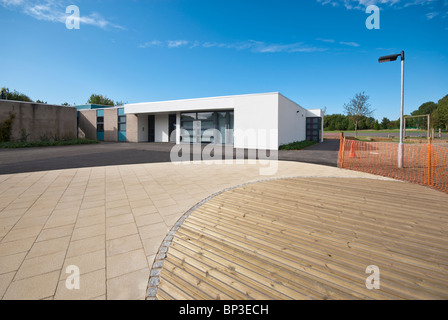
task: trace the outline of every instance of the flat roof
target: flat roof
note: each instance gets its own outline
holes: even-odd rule
[[[118,108],[123,108],[123,106],[110,106],[106,105],[90,104],[85,104],[83,105],[79,105],[73,106],[79,110],[97,109],[101,109]]]
[[[270,92],[268,93],[261,93],[237,95],[221,96],[200,98],[186,99],[161,101],[128,104],[124,105],[126,114],[151,113],[174,112],[182,111],[205,110],[215,110],[234,109],[234,99],[236,98],[266,95],[280,95],[280,92]]]

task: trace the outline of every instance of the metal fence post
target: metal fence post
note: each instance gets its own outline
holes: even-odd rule
[[[432,150],[431,137],[428,137],[428,172],[427,183],[429,186],[432,185]]]
[[[340,164],[340,168],[343,168],[344,159],[345,145],[345,139],[346,139],[343,134],[342,132],[341,135],[341,140],[342,146],[340,146],[340,151],[341,149],[340,153],[341,153],[340,159],[341,158]]]

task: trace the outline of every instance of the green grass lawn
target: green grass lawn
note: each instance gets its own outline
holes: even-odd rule
[[[400,129],[389,129],[385,130],[358,130],[358,135],[361,133],[373,133],[377,132],[390,133],[399,133],[400,131]],[[345,131],[338,130],[334,130],[332,131],[324,129],[324,132],[333,133],[338,133],[342,132],[347,133],[355,133],[355,130],[343,130]]]
[[[299,141],[284,145],[279,146],[279,150],[300,150],[309,147],[318,143],[319,142],[313,141],[309,141],[305,140],[307,141]]]
[[[379,132],[386,133],[399,133],[400,131],[400,129],[394,129],[380,130],[376,130],[371,129],[367,130],[358,130],[358,136],[359,134],[370,133],[375,133]],[[355,130],[330,130],[324,129],[324,132],[327,133],[338,133],[342,132],[347,133],[355,133]],[[405,130],[409,132],[418,131],[415,129],[409,129],[409,128]],[[444,130],[442,130],[442,133],[447,133],[448,131]],[[421,132],[427,132],[424,130],[418,130]],[[435,133],[436,134],[438,134],[438,128]]]
[[[20,142],[16,141],[12,142],[4,142],[0,143],[0,148],[10,149],[17,148],[43,147],[60,146],[76,145],[89,144],[95,144],[99,143],[98,141],[86,139],[73,139],[69,140],[63,140],[49,141],[27,142]]]

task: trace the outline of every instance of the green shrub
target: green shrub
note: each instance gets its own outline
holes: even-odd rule
[[[318,143],[317,141],[310,141],[307,140],[303,141],[298,141],[288,144],[279,146],[279,150],[300,150],[309,147]]]
[[[21,131],[21,135],[20,142],[26,142],[28,141],[28,137],[31,135],[27,133],[26,129],[22,128]]]
[[[10,112],[10,114],[9,118],[3,121],[3,124],[0,120],[0,142],[6,142],[10,141],[11,134],[12,128],[12,124],[15,117],[15,114],[14,114]]]
[[[83,139],[73,139],[69,140],[62,140],[52,141],[48,140],[35,142],[18,142],[20,141],[12,142],[0,142],[0,148],[20,148],[39,147],[62,146],[72,145],[91,144],[95,144],[99,143],[99,142],[95,140]]]

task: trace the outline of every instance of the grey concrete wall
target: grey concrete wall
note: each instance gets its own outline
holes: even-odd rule
[[[79,124],[78,137],[81,138],[85,138],[93,140],[97,140],[97,133],[96,128],[97,118],[97,114],[96,110],[92,109],[87,109],[89,110],[80,110],[79,113]]]
[[[53,105],[34,103],[6,100],[0,100],[0,121],[2,122],[9,118],[10,112],[16,114],[12,124],[11,141],[20,141],[23,134],[27,135],[27,141],[39,141],[45,139],[52,139],[56,138],[65,139],[72,139],[77,137],[77,110],[73,107],[69,107]]]

